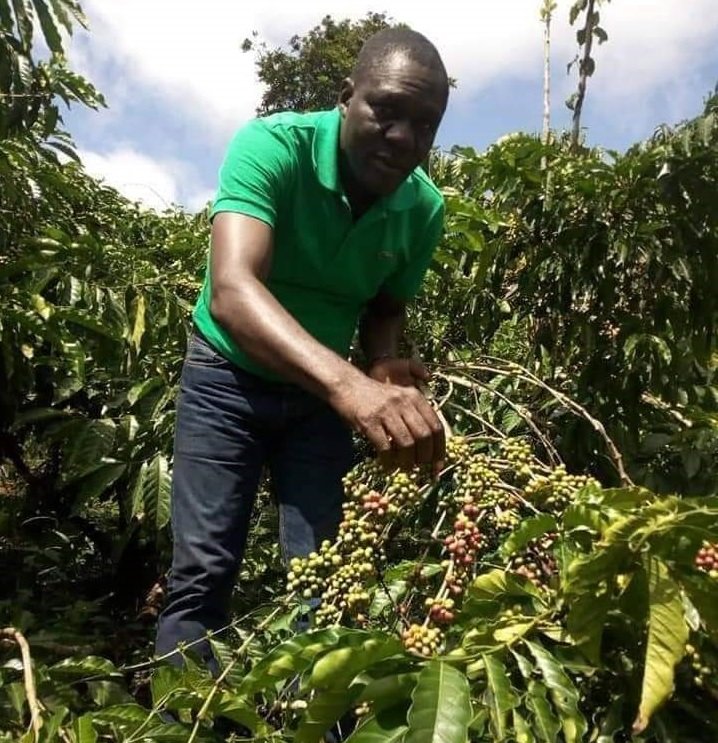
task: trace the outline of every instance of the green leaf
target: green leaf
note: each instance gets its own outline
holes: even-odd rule
[[[139,293],[133,302],[134,316],[133,326],[130,338],[131,343],[137,352],[139,352],[143,336],[144,336],[146,325],[146,304],[144,296]]]
[[[77,514],[80,510],[88,501],[105,493],[125,472],[128,466],[123,463],[119,463],[110,461],[106,461],[102,465],[95,470],[76,482],[77,489],[72,506],[72,513]]]
[[[530,681],[528,685],[528,691],[526,703],[531,712],[535,730],[539,739],[545,743],[555,743],[559,738],[559,732],[561,728],[561,724],[554,713],[547,699],[547,690],[544,684],[537,681]]]
[[[237,656],[235,651],[228,645],[213,638],[209,642],[214,655],[218,661],[221,671],[224,672],[229,668],[229,670],[224,678],[226,683],[231,689],[235,689],[240,686],[246,675],[241,663],[237,662]]]
[[[599,664],[602,638],[608,612],[612,605],[612,598],[608,591],[595,592],[589,591],[579,595],[570,602],[566,626],[570,635],[591,662]]]
[[[147,729],[142,731],[142,741],[148,741],[164,743],[186,743],[190,736],[190,730],[189,726],[178,723],[173,723],[167,724],[163,723],[152,726]],[[214,743],[217,739],[210,731],[200,728],[198,734],[195,739],[200,743]]]
[[[72,429],[72,438],[66,445],[63,460],[63,467],[66,481],[76,480],[99,467],[103,459],[113,451],[115,439],[115,423],[109,419],[85,421],[81,427]]]
[[[605,527],[606,522],[598,507],[579,502],[571,504],[564,513],[562,521],[565,530],[580,529],[590,529],[600,534]]]
[[[581,593],[590,591],[595,589],[597,585],[606,581],[612,581],[614,576],[630,555],[628,547],[622,544],[615,544],[610,546],[599,545],[594,551],[571,561],[568,567],[567,591],[571,593]]]
[[[569,21],[571,26],[575,22],[581,12],[585,9],[587,4],[587,0],[577,0],[571,8],[569,15]]]
[[[555,517],[549,514],[544,513],[539,516],[524,520],[518,528],[506,539],[501,548],[502,555],[506,557],[522,549],[529,541],[542,535],[547,532],[556,531],[558,527]]]
[[[505,741],[507,734],[507,717],[510,711],[518,706],[520,700],[511,686],[508,670],[503,662],[494,654],[482,654],[487,678],[487,688],[485,696],[486,703],[490,710],[490,718],[496,741]]]
[[[10,5],[8,0],[0,0],[0,27],[4,29],[10,30],[13,25],[13,19]]]
[[[80,659],[68,658],[50,667],[47,671],[51,677],[64,680],[74,680],[91,677],[98,676],[118,678],[122,678],[122,675],[111,661],[97,656],[90,656]]]
[[[367,633],[355,630],[348,630],[336,628],[329,628],[321,630],[305,632],[278,645],[247,674],[236,692],[241,695],[249,695],[274,685],[278,682],[303,672],[312,665],[315,659],[328,650],[336,646],[341,639],[347,639],[352,636],[361,636],[366,639]]]
[[[346,739],[346,743],[403,743],[405,735],[408,729],[406,722],[406,705],[401,705],[380,711],[365,721]]]
[[[111,326],[88,310],[74,307],[60,307],[56,306],[54,309],[54,317],[55,321],[63,321],[71,325],[78,325],[99,335],[115,341],[119,341],[120,337]]]
[[[713,581],[707,577],[701,576],[682,576],[681,580],[683,587],[692,603],[698,611],[701,620],[707,632],[718,642],[718,603]]]
[[[31,3],[27,0],[13,0],[13,5],[15,13],[19,37],[24,51],[29,51],[32,45],[33,29],[33,12]]]
[[[44,0],[33,0],[33,4],[35,8],[46,43],[51,51],[58,54],[62,54],[63,50],[63,44],[60,32],[50,10]]]
[[[345,685],[361,671],[365,670],[375,663],[391,656],[403,653],[403,644],[395,637],[377,633],[359,644],[345,646],[331,650],[320,658],[314,665],[309,681],[309,688],[328,688]]]
[[[596,26],[592,29],[594,34],[598,39],[600,45],[608,40],[608,36],[606,32],[601,26]]]
[[[170,516],[171,482],[166,458],[158,453],[150,462],[143,463],[134,486],[132,494],[132,516],[141,520],[149,520],[155,529],[160,530],[168,523]]]
[[[97,733],[93,725],[93,713],[87,713],[74,719],[71,728],[72,735],[75,743],[96,743],[97,739]]]
[[[498,599],[509,596],[529,596],[540,598],[540,592],[529,581],[522,581],[500,569],[494,569],[477,577],[470,585],[468,589],[468,596],[473,600],[484,601]]]
[[[533,734],[531,728],[525,718],[514,708],[513,715],[513,722],[514,736],[516,743],[535,743],[536,739]]]
[[[314,743],[322,740],[324,735],[332,726],[354,703],[361,691],[361,686],[343,687],[341,683],[331,688],[318,692],[310,702],[295,733],[294,739],[295,743]]]
[[[688,631],[679,587],[671,578],[666,564],[656,556],[644,557],[644,568],[647,575],[649,595],[649,616],[647,646],[640,704],[637,716],[633,726],[634,732],[639,735],[646,729],[654,712],[665,702],[673,691],[675,666],[685,654],[685,646],[688,639]]]
[[[164,384],[162,377],[156,376],[138,383],[131,387],[127,394],[127,400],[130,406],[133,406],[146,395]]]
[[[473,715],[471,705],[468,680],[465,675],[445,662],[429,661],[420,673],[412,695],[412,703],[407,716],[408,729],[403,743],[465,743],[468,733],[468,727]]]
[[[418,677],[418,673],[402,673],[383,677],[371,681],[365,686],[357,700],[357,704],[370,701],[372,710],[376,712],[382,709],[395,706],[401,701],[410,699]]]
[[[614,743],[616,734],[624,730],[623,712],[624,700],[622,696],[618,696],[613,698],[609,705],[604,717],[600,724],[599,734],[595,743]]]
[[[406,592],[409,585],[408,580],[400,579],[392,582],[387,586],[385,591],[384,586],[378,586],[374,594],[369,610],[370,617],[375,618],[379,617],[386,609],[396,604]]]
[[[541,671],[552,701],[561,716],[561,723],[566,743],[578,743],[586,729],[586,721],[578,709],[579,693],[555,657],[542,646],[536,643],[524,640]]]
[[[67,0],[50,0],[50,1],[54,14],[58,21],[65,28],[67,32],[71,34],[73,29],[72,20],[67,11],[66,6],[68,6],[72,9],[73,13],[77,13],[79,9],[74,2],[68,3]],[[80,17],[84,20],[84,16]]]
[[[237,696],[227,691],[222,691],[213,699],[209,711],[214,715],[226,717],[247,727],[254,736],[269,736],[273,731],[272,727],[257,713],[254,704],[246,699]]]
[[[166,703],[166,699],[170,696],[172,692],[183,687],[183,674],[181,669],[168,665],[164,665],[154,670],[150,681],[152,698],[153,704],[157,707],[161,706]]]
[[[114,725],[127,734],[131,733],[144,723],[149,716],[149,711],[143,707],[135,703],[118,705],[93,712],[93,722],[97,724],[106,725]]]

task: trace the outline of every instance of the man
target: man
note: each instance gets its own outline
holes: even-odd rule
[[[245,546],[251,510],[263,467],[268,467],[280,511],[280,541],[285,560],[310,553],[322,539],[334,537],[341,516],[342,478],[352,463],[351,429],[366,436],[381,454],[403,467],[424,463],[440,468],[444,452],[443,430],[437,416],[415,385],[427,376],[421,364],[397,357],[405,303],[418,289],[442,229],[442,197],[418,166],[428,155],[448,100],[448,76],[437,51],[424,36],[404,28],[380,31],[364,44],[351,77],[344,81],[335,110],[308,114],[283,113],[250,122],[235,135],[220,173],[219,190],[213,206],[209,270],[193,316],[197,332],[190,342],[182,374],[175,439],[172,514],[174,549],[168,603],[159,621],[156,649],[159,655],[226,625],[231,591]],[[365,373],[346,360],[358,321],[360,343],[368,362]],[[214,666],[207,643],[199,643],[199,652]]]

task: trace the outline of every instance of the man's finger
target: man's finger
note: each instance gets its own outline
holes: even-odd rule
[[[432,445],[432,460],[435,462],[443,462],[446,454],[446,444],[444,428],[436,412],[427,400],[423,399],[419,410],[432,433],[433,444]]]
[[[402,414],[403,420],[413,436],[414,441],[416,464],[423,464],[432,462],[434,458],[433,453],[433,433],[431,429],[420,412],[413,408],[405,410]]]
[[[392,442],[392,448],[396,453],[398,465],[404,469],[408,469],[412,467],[416,460],[415,440],[412,433],[404,421],[398,414],[389,418],[384,422],[385,430]]]
[[[422,363],[414,359],[408,359],[410,375],[425,382],[430,381],[431,377],[430,373]]]

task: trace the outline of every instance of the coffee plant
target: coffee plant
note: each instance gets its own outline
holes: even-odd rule
[[[447,231],[410,322],[408,353],[420,352],[434,373],[429,394],[453,432],[443,473],[388,471],[367,456],[344,479],[346,496],[337,538],[283,567],[279,560],[274,507],[263,490],[228,626],[209,637],[221,673],[213,678],[186,644],[181,667],[152,656],[151,633],[162,602],[168,555],[174,400],[209,236],[206,215],[147,211],[85,174],[62,123],[60,104],[104,106],[102,95],[69,69],[62,54],[66,34],[85,19],[74,0],[0,1],[0,605],[0,741],[71,743],[222,740],[395,742],[696,743],[718,739],[718,516],[716,350],[716,98],[709,97],[702,115],[619,154],[574,147],[562,136],[508,135],[480,154],[466,149],[432,157],[428,167],[447,197]],[[34,54],[40,36],[50,52],[45,61]]]

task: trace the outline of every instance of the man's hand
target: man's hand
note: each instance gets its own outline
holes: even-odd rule
[[[371,364],[367,371],[368,376],[377,381],[410,387],[419,387],[421,383],[427,383],[430,378],[430,374],[420,362],[413,359],[399,358],[383,358]]]
[[[432,464],[435,475],[442,468],[445,455],[445,439],[443,427],[436,413],[421,392],[411,383],[404,385],[391,381],[383,382],[361,375],[351,380],[330,402],[355,430],[367,437],[377,450],[381,460],[393,466],[407,469],[419,464]],[[395,378],[414,378],[413,368],[417,371],[420,366],[410,367],[406,361],[403,374],[398,373],[398,367],[394,368]]]

